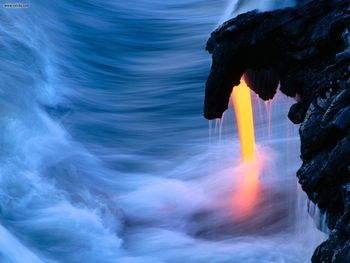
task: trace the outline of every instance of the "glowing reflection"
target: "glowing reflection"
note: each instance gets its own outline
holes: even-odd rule
[[[240,219],[248,217],[252,215],[255,209],[254,209],[257,203],[260,188],[259,183],[259,177],[261,170],[261,166],[259,162],[252,163],[243,163],[239,171],[237,183],[237,187],[233,197],[233,204],[236,218]]]

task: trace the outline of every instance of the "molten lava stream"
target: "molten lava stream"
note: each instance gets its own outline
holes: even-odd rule
[[[255,149],[255,141],[254,126],[250,90],[242,77],[240,85],[234,87],[231,96],[233,102],[237,123],[241,149],[242,161],[242,165],[239,171],[240,174],[237,183],[237,189],[234,194],[233,201],[236,219],[242,219],[252,215],[257,200],[259,189],[259,178],[261,167],[258,160],[256,160]]]
[[[242,78],[240,85],[234,87],[231,96],[233,102],[236,118],[241,148],[242,159],[244,163],[250,163],[254,162],[255,158],[255,142],[254,127],[250,89]]]

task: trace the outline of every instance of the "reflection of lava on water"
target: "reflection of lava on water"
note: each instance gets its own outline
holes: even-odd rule
[[[238,177],[236,190],[233,197],[233,209],[236,211],[235,216],[238,219],[243,219],[252,215],[254,211],[254,207],[256,206],[259,193],[259,176],[261,172],[261,166],[259,162],[252,163],[243,163],[239,170],[239,174],[234,175]]]
[[[206,239],[217,239],[250,236],[263,236],[276,234],[282,232],[286,233],[293,231],[297,207],[298,203],[296,192],[297,191],[293,186],[295,182],[290,178],[279,179],[269,165],[269,161],[264,156],[270,152],[258,149],[256,153],[256,161],[253,163],[241,163],[227,171],[232,177],[232,182],[226,182],[231,185],[231,190],[217,197],[218,202],[212,207],[207,210],[203,210],[193,215],[189,228],[192,235]]]
[[[233,194],[233,203],[231,197],[231,203],[224,202],[222,206],[217,207],[212,210],[202,211],[192,216],[192,222],[187,226],[191,235],[207,239],[219,239],[248,236],[261,236],[277,234],[282,231],[285,233],[292,232],[294,227],[295,217],[295,213],[290,213],[295,210],[297,205],[297,200],[293,191],[285,191],[286,188],[280,190],[268,184],[261,182],[257,187],[256,195],[252,195],[252,199],[245,201],[242,200],[249,192],[246,188],[241,192],[238,188],[242,185],[238,185]],[[241,199],[243,203],[239,203]],[[229,205],[230,209],[226,209]],[[242,194],[243,191],[247,193]]]

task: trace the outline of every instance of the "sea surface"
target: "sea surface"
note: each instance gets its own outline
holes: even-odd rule
[[[204,49],[206,41],[212,31],[224,21],[240,13],[254,9],[267,10],[293,5],[293,1],[161,0],[62,0],[58,1],[32,0],[25,7],[17,8],[0,5],[0,263],[234,263],[308,263],[314,249],[326,236],[316,228],[321,228],[322,215],[308,212],[306,198],[298,186],[295,173],[300,165],[298,127],[291,124],[286,117],[293,100],[279,93],[273,101],[264,102],[252,94],[255,121],[257,161],[251,169],[242,163],[235,119],[231,104],[222,120],[206,121],[202,115],[205,82],[210,69],[211,57]]]

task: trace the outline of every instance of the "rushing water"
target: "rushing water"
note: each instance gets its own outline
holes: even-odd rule
[[[270,9],[293,3],[285,1],[168,0],[96,1],[86,0],[32,1],[27,9],[0,9],[0,63],[1,67],[0,106],[0,263],[82,263],[155,263],[166,262],[251,263],[308,262],[314,248],[324,238],[307,215],[305,198],[296,183],[295,172],[300,163],[297,129],[285,119],[291,101],[280,94],[274,102],[263,102],[254,97],[254,114],[256,121],[257,150],[259,175],[254,181],[244,180],[233,110],[229,109],[222,120],[208,123],[202,116],[204,85],[212,59],[204,50],[205,41],[216,26],[233,15],[253,8]]]

